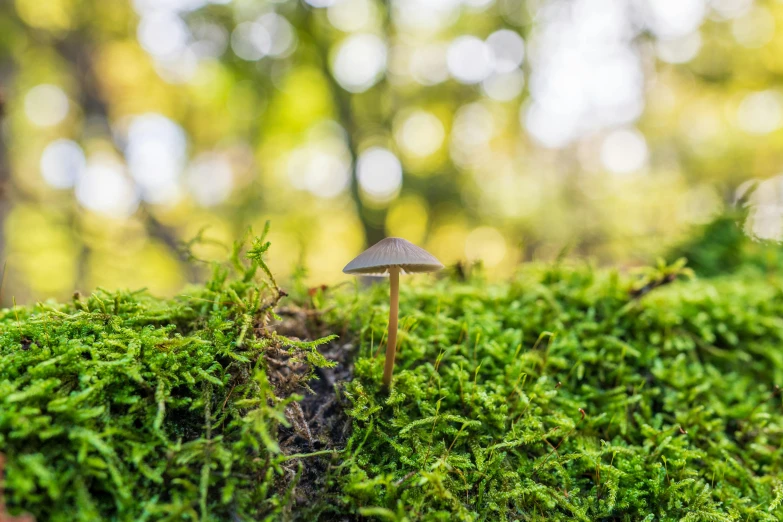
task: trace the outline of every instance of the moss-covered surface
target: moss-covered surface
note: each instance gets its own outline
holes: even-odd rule
[[[745,233],[743,229],[748,218],[747,209],[737,209],[720,215],[711,221],[690,231],[688,238],[671,250],[669,257],[673,259],[684,257],[688,259],[689,266],[700,276],[712,277],[728,273],[741,272],[761,274],[766,273],[779,272],[783,264],[783,246],[779,243],[768,241],[754,240]]]
[[[393,395],[386,400],[379,392],[380,370],[369,338],[383,330],[386,305],[382,288],[344,301],[351,326],[363,339],[354,381],[346,389],[355,431],[345,451],[344,471],[336,479],[338,495],[348,509],[386,519],[477,520],[779,520],[783,515],[782,451],[783,413],[776,383],[783,382],[783,288],[778,282],[734,278],[678,282],[652,290],[639,300],[631,297],[650,285],[583,268],[528,267],[510,285],[447,282],[406,288],[401,303],[404,328]],[[650,281],[669,281],[652,273]]]
[[[159,300],[140,292],[98,293],[66,304],[43,304],[0,311],[0,453],[6,454],[6,501],[11,512],[30,511],[39,521],[118,520],[279,520],[290,516],[294,487],[303,471],[302,458],[291,454],[295,444],[283,444],[289,417],[297,417],[286,408],[302,397],[291,392],[303,389],[314,368],[331,366],[315,348],[331,338],[308,342],[285,338],[267,325],[276,318],[273,309],[284,295],[276,285],[262,258],[269,245],[258,239],[249,253],[250,262],[241,263],[237,245],[231,264],[216,266],[211,282],[171,300]],[[285,373],[271,367],[285,362]]]
[[[778,520],[783,518],[783,406],[776,385],[783,382],[783,283],[758,276],[734,276],[705,280],[675,280],[680,267],[660,267],[636,278],[583,266],[528,266],[511,282],[488,284],[478,276],[469,280],[406,278],[402,280],[400,349],[393,392],[389,397],[379,389],[389,292],[385,285],[361,289],[358,285],[299,292],[283,301],[272,280],[253,281],[265,245],[257,241],[250,272],[235,259],[235,280],[219,272],[207,286],[165,302],[138,293],[99,294],[67,304],[5,310],[0,319],[0,451],[8,455],[7,501],[12,512],[28,510],[42,520],[288,520]],[[333,359],[355,354],[353,381],[331,385],[336,373],[322,368],[308,384],[319,392],[299,402],[314,366],[328,366],[313,344],[283,337],[282,332],[311,338],[333,332],[341,339],[321,347]],[[274,307],[288,318],[281,323],[271,314]]]

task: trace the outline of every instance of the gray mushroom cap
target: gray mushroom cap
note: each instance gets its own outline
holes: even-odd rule
[[[350,274],[384,276],[389,274],[389,267],[399,267],[402,273],[411,273],[434,272],[440,270],[445,267],[435,257],[425,250],[401,238],[391,237],[382,240],[366,250],[346,265],[342,272]]]

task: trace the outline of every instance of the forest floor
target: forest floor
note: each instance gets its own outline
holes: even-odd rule
[[[380,387],[388,310],[387,285],[306,288],[296,283],[287,296],[272,279],[263,260],[269,245],[256,239],[245,257],[240,243],[230,263],[216,266],[209,282],[172,299],[157,299],[142,292],[99,292],[64,303],[46,303],[0,311],[0,451],[7,459],[4,502],[12,515],[29,513],[39,520],[776,520],[783,518],[783,399],[783,281],[758,273],[693,280],[682,264],[660,265],[629,276],[583,264],[527,265],[509,282],[486,282],[480,270],[402,280],[398,358],[391,394]]]

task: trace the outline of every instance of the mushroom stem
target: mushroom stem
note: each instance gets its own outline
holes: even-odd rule
[[[383,385],[385,389],[390,390],[391,386],[396,352],[398,321],[399,279],[400,267],[389,267],[390,281],[390,306],[386,356],[383,377]]]

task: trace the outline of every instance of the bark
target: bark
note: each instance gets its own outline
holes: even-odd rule
[[[328,81],[333,101],[337,110],[340,122],[346,132],[347,145],[351,158],[351,195],[357,209],[357,213],[361,221],[367,245],[375,244],[386,236],[383,226],[375,225],[381,220],[372,220],[367,217],[372,211],[365,206],[362,200],[357,175],[357,169],[358,149],[356,139],[358,132],[358,127],[351,103],[351,94],[344,90],[337,82],[329,69],[328,60],[328,42],[323,39],[318,39],[318,30],[313,22],[312,13],[308,11],[309,24],[310,32],[316,40],[315,45],[317,49],[321,69],[324,76]]]

